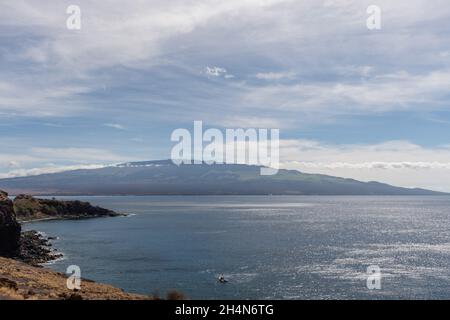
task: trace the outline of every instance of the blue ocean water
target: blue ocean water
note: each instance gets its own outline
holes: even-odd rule
[[[54,247],[63,252],[66,257],[48,266],[63,273],[69,265],[80,265],[82,277],[115,285],[128,291],[149,294],[158,292],[163,296],[169,289],[177,289],[194,299],[426,299],[450,299],[450,197],[412,197],[236,196],[162,196],[128,197],[79,197],[75,198],[121,212],[131,213],[128,217],[105,218],[73,221],[51,221],[28,223],[24,228],[38,230],[59,238],[53,242]],[[369,265],[378,265],[382,273],[380,290],[369,290],[366,285]],[[220,285],[216,278],[223,273],[230,283]]]

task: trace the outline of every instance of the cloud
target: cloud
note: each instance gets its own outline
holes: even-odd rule
[[[159,63],[159,59],[167,41],[174,37],[189,34],[209,24],[214,25],[217,20],[226,16],[231,16],[258,8],[269,8],[274,5],[289,2],[280,0],[231,0],[224,2],[216,0],[210,1],[199,1],[194,4],[179,0],[169,2],[156,0],[151,2],[134,1],[124,6],[122,1],[112,0],[107,3],[95,3],[91,1],[81,0],[76,3],[82,11],[82,29],[76,33],[70,32],[65,26],[67,4],[63,3],[56,4],[50,0],[43,0],[37,5],[32,1],[19,1],[7,4],[0,14],[3,26],[24,28],[34,35],[44,37],[42,41],[37,41],[31,46],[22,51],[23,56],[39,63],[51,61],[55,65],[69,69],[75,67],[79,70],[91,70],[118,65],[133,66],[137,65]]]
[[[218,77],[227,73],[227,70],[223,68],[219,67],[207,67],[206,66],[205,71],[208,76],[211,76]]]
[[[61,166],[45,167],[25,169],[18,169],[14,170],[4,173],[0,173],[0,179],[7,178],[11,178],[27,176],[34,176],[38,175],[45,174],[57,173],[66,171],[86,169],[97,169],[106,167],[108,165],[101,165],[95,164],[93,165],[83,165]]]
[[[103,125],[106,127],[108,127],[119,130],[126,130],[126,127],[123,125],[115,123],[107,123]]]
[[[373,1],[339,0],[260,0],[132,1],[124,5],[122,1],[76,1],[82,11],[82,30],[73,32],[66,29],[66,2],[20,0],[5,2],[0,13],[0,126],[9,128],[2,136],[26,138],[27,149],[18,151],[14,143],[4,143],[0,157],[0,171],[10,171],[9,163],[14,160],[22,169],[57,166],[115,162],[131,158],[108,150],[116,142],[82,129],[74,133],[72,129],[91,126],[100,131],[103,123],[120,129],[116,121],[133,124],[137,136],[152,137],[160,149],[165,148],[159,138],[167,129],[199,119],[213,126],[282,128],[288,137],[315,136],[320,140],[333,129],[346,130],[341,115],[351,126],[364,117],[400,111],[407,126],[427,112],[444,124],[448,119],[441,111],[448,110],[450,74],[449,48],[450,38],[448,0],[377,0],[382,10],[383,29],[375,32],[366,29],[367,7]],[[377,132],[372,131],[358,138],[362,144],[329,144],[309,142],[301,146],[298,141],[283,147],[289,156],[286,160],[299,161],[298,168],[338,175],[388,181],[405,185],[419,185],[447,188],[445,164],[450,162],[444,148],[403,143],[393,146],[364,144],[366,136],[376,136]],[[440,133],[431,133],[422,138],[431,145],[444,139]],[[40,130],[41,122],[60,123],[66,130],[50,127]],[[404,131],[402,120],[394,124],[406,139],[417,136]],[[324,164],[330,168],[307,168],[307,163]],[[427,169],[419,167],[435,163],[439,167]],[[127,148],[126,154],[140,153]],[[47,148],[39,148],[45,140]]]
[[[41,85],[37,85],[32,74],[28,80],[19,79],[19,77],[13,76],[10,79],[10,83],[4,83],[8,80],[3,80],[0,74],[0,115],[27,117],[50,117],[68,115],[76,113],[87,108],[76,101],[76,97],[80,96],[94,89],[87,86],[67,84],[48,83],[52,82],[51,77],[40,80]],[[48,88],[45,84],[47,81]]]
[[[266,73],[258,73],[254,76],[258,79],[263,80],[268,80],[268,81],[272,80],[291,79],[296,75],[294,72],[268,72]]]
[[[430,162],[409,162],[405,161],[401,162],[370,162],[354,163],[334,162],[326,163],[304,162],[293,161],[288,163],[291,165],[297,165],[305,168],[318,169],[381,169],[385,170],[402,169],[445,169],[450,170],[450,163]]]
[[[2,37],[0,88],[0,117],[39,117],[104,114],[102,108],[119,114],[127,105],[127,112],[139,117],[155,110],[164,113],[167,103],[177,109],[171,116],[183,121],[195,111],[211,118],[224,110],[247,117],[254,116],[255,108],[268,112],[274,108],[312,111],[325,108],[338,112],[362,112],[381,111],[420,105],[432,109],[443,103],[444,88],[434,85],[414,92],[433,81],[426,76],[443,77],[435,81],[446,82],[449,68],[445,53],[449,51],[449,37],[442,22],[448,20],[450,12],[445,0],[379,1],[387,30],[379,33],[369,32],[365,26],[367,1],[322,1],[260,0],[198,1],[194,4],[179,0],[169,1],[134,1],[124,6],[122,1],[95,2],[84,0],[77,1],[82,11],[82,30],[75,33],[66,29],[66,3],[47,0],[36,1],[10,1],[0,11],[0,30],[15,37]],[[198,71],[209,65],[204,72],[210,77],[251,79],[260,68],[290,71],[257,73],[256,79],[268,81],[290,79],[296,74],[302,73],[302,81],[283,86],[256,85],[242,81],[233,88],[210,88],[195,82]],[[186,96],[174,97],[172,86],[191,88]],[[214,105],[225,93],[232,106]],[[402,71],[411,79],[389,79],[385,78]],[[140,84],[146,89],[127,96],[127,90]],[[104,95],[96,100],[105,87],[113,88],[116,94]],[[234,70],[232,76],[220,65],[226,65]],[[145,108],[145,101],[155,102],[151,108]],[[289,118],[293,115],[279,114],[278,119]],[[159,86],[153,85],[162,79],[167,81]],[[204,89],[211,93],[208,98],[204,96]],[[136,76],[137,71],[148,76]],[[153,77],[160,72],[160,79]],[[190,108],[185,114],[182,108]]]
[[[423,109],[443,109],[448,93],[448,83],[450,83],[450,69],[422,74],[411,74],[404,71],[391,74],[378,75],[364,81],[338,82],[319,82],[302,84],[274,85],[255,87],[242,97],[250,105],[259,106],[263,105],[269,108],[275,108],[279,110],[336,110],[348,112],[362,111],[370,113],[377,112]]]
[[[126,160],[126,157],[119,155],[104,149],[88,148],[79,148],[75,147],[63,148],[34,147],[33,147],[31,150],[31,154],[36,157],[42,158],[52,162],[64,160],[67,161],[79,163],[90,163],[94,161],[97,162],[117,162]]]
[[[208,67],[208,65],[205,69],[205,74],[209,77],[222,77],[226,79],[231,79],[235,77],[234,75],[228,73],[226,69],[225,68],[214,66],[216,67]]]
[[[375,71],[373,66],[365,65],[360,66],[356,65],[350,65],[348,66],[337,66],[336,69],[340,74],[350,76],[354,76],[354,75],[362,77],[367,77],[372,74]]]
[[[300,161],[303,163],[315,163],[317,167],[319,164],[330,163],[352,164],[359,165],[364,164],[364,167],[370,168],[367,164],[372,164],[372,168],[376,168],[375,164],[397,163],[406,166],[413,163],[420,164],[445,164],[450,163],[450,149],[448,146],[436,147],[425,147],[406,141],[388,141],[377,144],[329,144],[313,140],[300,140],[283,140],[280,142],[281,150],[285,161]],[[381,164],[378,168],[385,168]],[[395,166],[390,167],[395,169]]]
[[[7,165],[8,167],[13,168],[20,167],[20,163],[16,161],[9,161],[9,163]]]
[[[141,160],[135,157],[120,155],[105,149],[87,148],[75,148],[77,147],[65,148],[34,147],[30,148],[21,148],[19,153],[2,153],[0,156],[0,178],[6,178],[61,172],[70,170],[85,169],[92,169],[101,168],[110,165],[130,161]]]
[[[388,141],[377,144],[329,144],[312,140],[281,140],[280,145],[280,160],[282,168],[293,169],[308,173],[318,173],[357,179],[364,181],[378,181],[406,187],[420,187],[450,192],[450,150],[449,146],[431,147],[425,147],[406,141]]]
[[[238,116],[228,115],[216,121],[226,128],[259,128],[276,129],[286,125],[285,123],[279,121],[279,120],[268,117],[248,116]]]
[[[28,148],[19,148],[17,153],[10,152],[10,153],[3,152],[0,156],[0,171],[4,170],[8,171],[12,169],[20,171],[21,170],[28,170],[32,168],[43,167],[57,167],[71,165],[91,165],[109,163],[114,163],[126,161],[135,160],[136,158],[128,156],[119,155],[108,150],[92,148],[75,148],[77,147],[63,148],[35,147]]]

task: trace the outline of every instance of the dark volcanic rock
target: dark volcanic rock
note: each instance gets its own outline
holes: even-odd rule
[[[3,287],[10,288],[8,289],[18,290],[18,287],[17,282],[14,281],[7,278],[0,278],[0,286]]]
[[[19,250],[20,242],[21,226],[16,220],[15,214],[12,201],[8,198],[8,194],[4,191],[0,191],[0,256],[11,257],[15,256]]]
[[[14,200],[14,206],[17,217],[20,221],[27,221],[39,219],[77,219],[99,217],[118,216],[119,214],[113,211],[92,205],[88,202],[74,201],[61,201],[53,199],[38,199],[28,195],[19,195]]]
[[[50,239],[43,236],[39,233],[35,231],[27,231],[22,233],[20,241],[20,250],[18,254],[15,258],[24,262],[32,265],[36,265],[54,260],[63,256],[58,253],[49,248],[53,245],[49,242]]]
[[[52,245],[47,240],[38,233],[34,231],[29,231],[21,233],[21,225],[17,222],[14,210],[13,202],[8,198],[8,194],[6,192],[0,191],[0,256],[13,258],[32,264],[36,264],[50,261],[60,256],[53,253],[48,247]]]

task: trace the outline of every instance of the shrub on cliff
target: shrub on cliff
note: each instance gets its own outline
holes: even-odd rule
[[[14,200],[14,207],[18,219],[23,221],[44,218],[82,218],[108,216],[116,216],[118,214],[110,210],[94,206],[87,202],[75,201],[62,201],[51,199],[38,199],[28,195],[19,195]]]

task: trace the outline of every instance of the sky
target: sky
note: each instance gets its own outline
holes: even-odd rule
[[[280,128],[280,159],[282,167],[312,173],[321,173],[367,181],[374,180],[407,187],[421,187],[450,192],[450,6],[447,0],[205,0],[95,1],[2,0],[0,6],[0,178],[82,168],[94,168],[116,163],[169,158],[173,144],[170,140],[171,131],[178,128],[192,129],[194,120],[202,120],[206,128]],[[69,30],[66,25],[68,5],[78,5],[81,10],[81,30]],[[366,25],[369,5],[377,5],[381,10],[381,29],[371,30]]]

